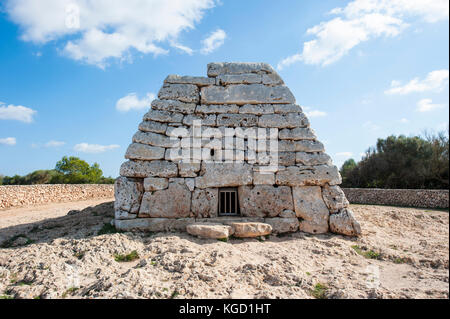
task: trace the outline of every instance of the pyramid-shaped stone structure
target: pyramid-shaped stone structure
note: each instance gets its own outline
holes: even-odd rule
[[[166,78],[156,100],[152,102],[150,111],[146,114],[125,155],[128,160],[121,166],[120,175],[115,184],[115,226],[122,230],[167,231],[186,231],[201,236],[208,232],[207,236],[219,238],[233,233],[239,237],[276,233],[301,231],[316,234],[330,232],[353,236],[360,234],[360,227],[348,207],[349,203],[340,187],[341,177],[337,168],[325,152],[324,145],[318,141],[305,114],[284,82],[270,65],[263,63],[210,63],[208,67],[208,77],[196,77],[171,75]]]

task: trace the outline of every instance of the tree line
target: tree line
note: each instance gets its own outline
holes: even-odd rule
[[[390,136],[385,139],[378,139],[376,146],[370,147],[361,161],[357,163],[352,159],[347,160],[343,165],[341,169],[341,173],[343,180],[342,187],[355,188],[379,188],[402,189],[448,189],[449,185],[449,133],[447,128],[447,131],[431,134],[426,133],[420,136],[407,137],[403,135],[397,136]]]
[[[55,169],[49,170],[38,170],[24,176],[15,175],[15,176],[0,176],[0,185],[25,185],[48,184],[113,184],[116,179],[109,177],[104,177],[102,171],[97,163],[90,165],[85,161],[77,157],[68,157],[66,156],[56,163]]]

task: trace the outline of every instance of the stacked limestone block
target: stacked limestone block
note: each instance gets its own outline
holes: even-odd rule
[[[123,230],[184,231],[188,225],[207,223],[229,224],[237,221],[269,224],[275,233],[302,231],[317,234],[331,232],[354,236],[360,234],[360,228],[352,213],[348,208],[349,204],[340,188],[341,176],[315,135],[305,114],[284,82],[269,64],[261,63],[210,63],[208,67],[208,77],[196,77],[171,75],[166,78],[156,100],[152,102],[150,111],[146,114],[125,155],[128,160],[122,165],[115,189],[116,227]],[[219,188],[238,187],[240,218],[228,218],[218,217]],[[270,150],[276,140],[277,153],[264,152],[264,146],[260,146],[258,138],[265,135],[268,139],[265,149]],[[188,151],[191,160],[187,161],[181,155]]]

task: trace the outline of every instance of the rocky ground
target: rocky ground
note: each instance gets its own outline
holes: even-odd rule
[[[48,205],[36,208],[0,211],[0,298],[449,298],[449,213],[444,211],[377,206],[351,206],[362,227],[363,235],[357,240],[334,235],[308,235],[300,233],[261,239],[232,239],[227,242],[197,239],[185,234],[172,233],[168,234],[159,233],[147,234],[116,233],[110,225],[113,214],[113,202],[90,201],[77,203]],[[82,210],[68,213],[74,209]]]

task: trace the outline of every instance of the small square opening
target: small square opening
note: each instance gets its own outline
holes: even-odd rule
[[[223,188],[219,190],[219,199],[218,216],[239,216],[240,214],[238,197],[238,193],[236,188]]]

